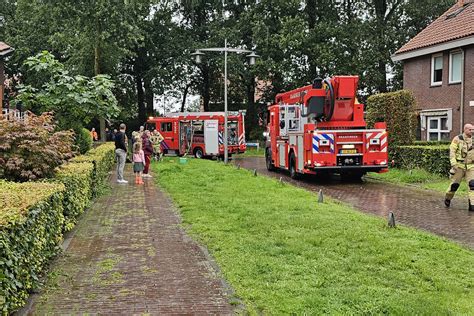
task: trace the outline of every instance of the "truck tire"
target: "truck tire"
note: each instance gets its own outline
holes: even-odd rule
[[[296,167],[296,159],[294,153],[295,152],[291,152],[289,158],[289,166],[290,176],[291,178],[296,180],[300,178],[300,174],[297,172]]]
[[[194,154],[195,158],[199,159],[203,158],[204,155],[203,152],[202,148],[198,147],[194,150]]]
[[[268,171],[273,171],[275,170],[275,166],[274,165],[272,162],[272,157],[271,148],[267,148],[265,152],[266,163],[266,167]]]

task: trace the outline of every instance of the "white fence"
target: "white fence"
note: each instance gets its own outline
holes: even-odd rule
[[[24,112],[14,109],[3,108],[2,111],[2,115],[1,119],[6,120],[24,120],[26,117],[27,119],[27,112]]]

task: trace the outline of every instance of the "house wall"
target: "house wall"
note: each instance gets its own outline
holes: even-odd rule
[[[4,62],[0,57],[0,119],[2,116],[2,112],[1,112],[3,108],[4,87],[4,79],[5,81],[4,73]]]
[[[450,139],[461,132],[460,114],[461,102],[461,83],[449,84],[449,62],[450,50],[443,52],[443,81],[441,86],[431,86],[431,55],[422,56],[404,61],[404,88],[412,91],[417,101],[417,110],[440,109],[452,108],[452,129],[450,135]],[[464,123],[474,123],[474,106],[469,106],[471,100],[474,102],[474,45],[464,47]],[[426,131],[422,130],[421,135],[423,140],[426,140]]]

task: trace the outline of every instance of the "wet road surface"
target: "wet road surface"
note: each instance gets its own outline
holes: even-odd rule
[[[387,218],[390,211],[394,213],[397,222],[424,230],[449,238],[474,249],[474,213],[467,210],[467,197],[455,197],[449,209],[445,208],[443,202],[445,196],[441,193],[416,188],[400,186],[373,181],[345,183],[336,178],[329,181],[322,181],[312,177],[305,177],[300,180],[292,180],[287,171],[279,171],[273,172],[267,171],[264,158],[258,157],[234,158],[234,163],[248,169],[257,169],[257,173],[277,178],[282,177],[284,181],[317,193],[321,188],[324,194],[349,204],[364,212]]]

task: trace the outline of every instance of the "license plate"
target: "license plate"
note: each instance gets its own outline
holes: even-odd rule
[[[355,149],[342,149],[341,152],[341,154],[356,154],[357,152],[357,150]]]

